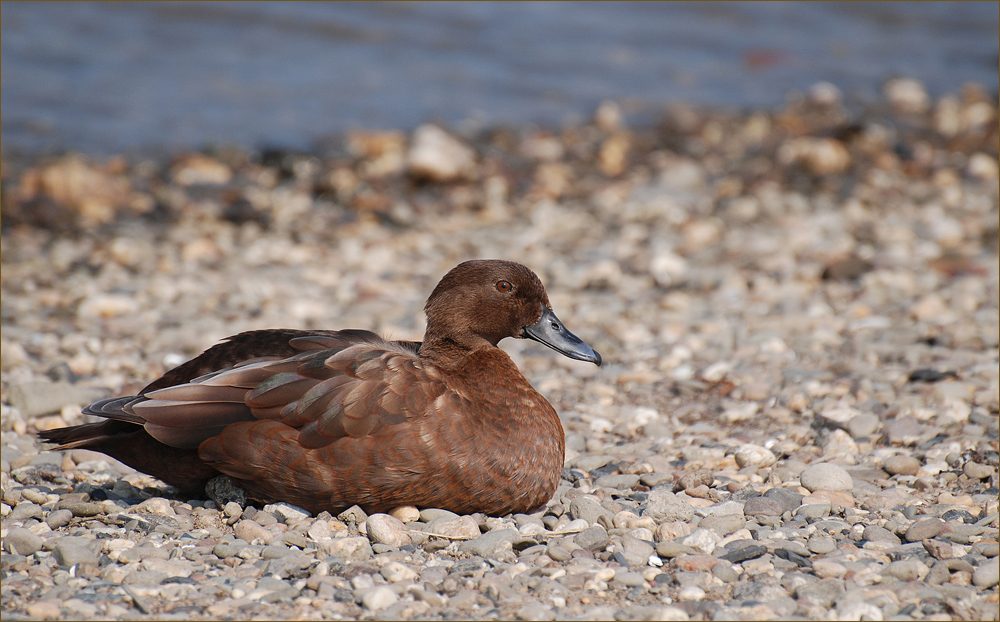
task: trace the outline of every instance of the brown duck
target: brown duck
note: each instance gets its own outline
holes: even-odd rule
[[[102,452],[184,491],[200,491],[208,480],[220,474],[228,475],[259,501],[285,501],[314,511],[337,510],[356,504],[370,512],[384,512],[401,505],[444,508],[459,513],[482,512],[493,515],[531,511],[547,503],[556,489],[564,462],[564,433],[555,410],[527,381],[497,342],[508,337],[534,339],[573,359],[601,364],[600,354],[565,328],[554,314],[540,279],[522,264],[498,260],[477,260],[460,263],[439,282],[425,305],[427,325],[423,342],[390,341],[364,330],[259,330],[233,336],[149,384],[138,395],[101,400],[83,410],[85,414],[105,417],[106,421],[41,432],[39,436],[64,448],[86,448]]]

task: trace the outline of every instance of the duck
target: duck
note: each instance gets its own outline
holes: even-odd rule
[[[602,365],[601,354],[566,328],[553,311],[542,282],[532,270],[511,260],[467,260],[445,274],[425,302],[426,328],[422,342],[387,339],[367,330],[258,329],[228,337],[191,360],[170,370],[134,395],[103,399],[82,409],[83,414],[99,417],[102,421],[39,432],[40,438],[63,449],[82,448],[104,453],[187,494],[203,494],[206,483],[221,475],[227,476],[254,501],[287,503],[315,512],[342,510],[357,505],[370,514],[410,506],[498,516],[538,511],[551,499],[561,478],[565,455],[565,433],[554,407],[533,387],[498,343],[507,338],[534,340],[571,359]]]

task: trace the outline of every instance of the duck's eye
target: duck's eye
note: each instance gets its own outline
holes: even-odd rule
[[[495,286],[498,291],[502,293],[509,293],[514,290],[514,286],[510,282],[505,280],[502,280],[497,282]]]

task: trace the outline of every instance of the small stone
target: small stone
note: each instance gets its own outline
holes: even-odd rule
[[[551,541],[546,548],[546,554],[555,561],[567,561],[572,558],[571,553],[568,549],[559,544]]]
[[[151,514],[159,516],[175,516],[176,513],[168,500],[160,497],[154,497],[143,502],[134,509],[135,512]]]
[[[478,538],[482,533],[475,519],[468,515],[464,515],[453,519],[436,520],[427,526],[427,531],[454,539],[469,539]]]
[[[680,543],[683,544],[703,553],[710,554],[715,550],[716,544],[721,538],[715,533],[709,530],[700,528],[693,531],[691,534],[680,539]]]
[[[606,546],[609,540],[607,531],[602,525],[595,525],[577,534],[574,538],[574,542],[581,548],[592,551],[601,550]]]
[[[693,548],[675,541],[664,541],[656,543],[656,552],[660,557],[667,558],[675,558],[684,555],[691,555],[696,552]]]
[[[920,468],[920,461],[911,456],[898,454],[888,458],[884,464],[885,471],[891,475],[916,475]]]
[[[721,535],[728,535],[742,528],[746,525],[747,521],[743,516],[735,515],[724,515],[720,516],[705,516],[698,524],[698,528],[710,529]]]
[[[324,540],[318,543],[323,552],[329,555],[339,557],[345,560],[358,561],[363,561],[369,559],[373,556],[372,548],[367,537],[362,536],[354,537],[332,538],[328,540]]]
[[[372,543],[381,543],[393,547],[399,547],[408,545],[412,543],[412,538],[402,521],[395,517],[388,514],[373,514],[366,519],[367,534]]]
[[[398,601],[398,597],[392,589],[386,586],[377,586],[366,591],[362,597],[362,603],[365,608],[372,611],[380,611],[389,607]]]
[[[931,569],[921,561],[913,559],[908,559],[892,562],[882,571],[883,575],[891,576],[903,581],[910,581],[919,580],[926,576]]]
[[[505,551],[511,550],[511,544],[520,537],[519,531],[512,529],[498,529],[486,533],[474,539],[462,543],[459,547],[460,551],[471,553],[478,556],[491,558],[495,557]]]
[[[846,574],[847,568],[842,564],[826,559],[817,559],[812,561],[812,567],[814,574],[822,579],[829,578],[841,578]]]
[[[773,465],[777,459],[773,452],[761,446],[748,444],[741,447],[735,452],[734,457],[738,466],[742,468],[749,467],[763,468]]]
[[[767,553],[768,550],[766,546],[758,544],[748,544],[723,554],[720,558],[733,563],[739,563],[750,559],[754,559]]]
[[[400,506],[391,510],[390,515],[396,518],[405,524],[406,523],[414,522],[420,519],[420,511],[414,506]]]
[[[572,500],[569,510],[570,517],[574,519],[581,519],[585,520],[592,525],[600,523],[607,528],[612,526],[614,517],[612,513],[595,501],[587,498],[579,497]]]
[[[383,565],[379,572],[385,579],[391,583],[396,583],[402,581],[412,581],[416,579],[418,575],[414,570],[398,562],[393,561]]]
[[[96,565],[99,560],[99,556],[86,544],[77,540],[77,538],[63,538],[55,547],[53,552],[55,558],[60,565],[65,567],[69,567],[81,564],[89,564]]]
[[[531,602],[521,607],[516,613],[517,618],[521,620],[533,622],[547,622],[555,619],[555,615],[551,607],[538,602]]]
[[[68,510],[55,510],[50,513],[46,519],[46,523],[50,528],[54,530],[69,524],[73,517],[73,513]]]
[[[852,438],[856,439],[868,437],[875,433],[881,421],[877,415],[870,413],[862,413],[850,419],[847,425],[848,431]]]
[[[784,488],[771,488],[763,494],[763,497],[779,502],[783,511],[795,511],[802,503],[804,496],[792,490]]]
[[[933,538],[938,535],[944,530],[946,523],[938,518],[927,518],[913,523],[907,530],[904,537],[909,542],[918,542],[927,539]]]
[[[286,524],[304,520],[313,516],[309,511],[285,502],[265,505],[263,511],[270,513],[276,516],[280,516]]]
[[[739,579],[739,575],[730,563],[719,562],[711,567],[711,573],[725,583],[736,583]]]
[[[630,572],[616,572],[614,579],[615,583],[629,587],[636,587],[644,585],[645,581],[642,575],[637,572]]]
[[[975,586],[981,589],[988,589],[998,584],[998,575],[1000,575],[1000,566],[994,561],[981,564],[972,575],[972,581]]]
[[[29,617],[39,619],[60,619],[62,616],[58,600],[44,600],[29,604],[26,608]]]
[[[442,519],[456,519],[459,515],[447,510],[436,508],[426,508],[420,510],[420,520],[425,523],[430,523]]]
[[[654,554],[654,547],[649,543],[634,537],[628,534],[621,536],[622,546],[622,553],[629,565],[634,566],[644,566],[648,563],[650,556]]]
[[[744,514],[751,517],[756,516],[780,516],[785,511],[780,502],[775,499],[761,496],[762,497],[754,497],[747,500],[744,505]]]
[[[800,475],[800,482],[802,486],[811,492],[818,490],[849,491],[853,489],[853,481],[849,473],[842,467],[829,463],[810,464]]]
[[[986,479],[998,472],[993,467],[971,461],[966,463],[963,469],[964,474],[972,481]]]
[[[230,502],[234,502],[240,507],[246,507],[247,503],[246,492],[228,476],[224,475],[220,475],[209,480],[205,487],[205,492],[208,497],[215,502],[218,507],[224,507]]]
[[[874,542],[879,542],[886,543],[897,546],[901,544],[901,540],[897,535],[885,528],[877,525],[865,525],[862,535],[863,540]]]
[[[694,471],[685,473],[679,478],[677,483],[679,488],[683,490],[695,489],[699,486],[711,486],[714,481],[714,475],[710,470],[704,469],[699,469]],[[645,484],[651,486],[652,484]]]
[[[676,521],[690,522],[694,517],[694,508],[690,503],[668,490],[660,488],[651,491],[647,499],[646,508],[642,515],[651,517],[658,523]]]
[[[254,521],[250,520],[240,520],[234,527],[234,532],[237,537],[246,541],[251,542],[258,538],[267,543],[275,537],[275,533],[266,529]]]
[[[12,554],[28,556],[32,555],[42,547],[43,541],[39,536],[27,529],[21,528],[12,528],[7,534],[3,541],[5,549]]]
[[[922,540],[922,544],[929,554],[936,559],[941,560],[951,559],[953,555],[952,546],[950,543],[941,540],[933,539]]]
[[[807,542],[807,546],[809,550],[816,554],[824,554],[829,553],[835,550],[837,545],[836,540],[831,536],[825,533],[817,532],[810,536]]]
[[[337,518],[344,523],[350,525],[359,525],[365,523],[368,517],[364,510],[358,506],[355,505],[338,514]]]
[[[223,511],[227,518],[239,518],[243,512],[243,508],[238,504],[232,501],[225,504]]]

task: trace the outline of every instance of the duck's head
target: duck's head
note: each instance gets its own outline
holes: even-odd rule
[[[501,260],[472,260],[461,263],[445,275],[434,289],[426,303],[427,327],[425,342],[442,339],[469,346],[484,340],[494,346],[507,337],[532,339],[546,345],[567,357],[601,365],[602,359],[592,347],[567,330],[553,312],[543,285],[535,273],[519,263]]]

